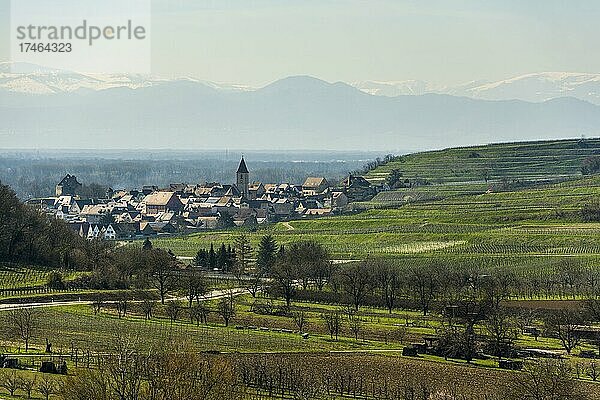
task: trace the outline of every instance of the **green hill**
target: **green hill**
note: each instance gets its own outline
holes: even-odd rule
[[[478,182],[482,183],[506,180],[534,181],[548,179],[562,179],[580,175],[583,160],[592,155],[600,155],[600,138],[578,139],[551,141],[508,143],[447,149],[410,154],[398,158],[367,173],[365,177],[372,182],[382,183],[393,169],[399,171],[404,179],[426,182],[432,184],[441,184],[470,182]]]

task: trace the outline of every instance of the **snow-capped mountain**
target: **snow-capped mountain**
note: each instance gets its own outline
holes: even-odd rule
[[[520,100],[532,102],[541,102],[560,97],[572,97],[600,105],[600,73],[543,72],[529,74],[495,82],[487,81],[472,81],[460,85],[442,86],[419,80],[389,81],[366,81],[354,82],[349,85],[371,95],[390,97],[431,94],[444,94],[486,100]],[[182,78],[168,78],[136,74],[90,74],[50,69],[31,64],[14,64],[6,62],[0,64],[0,90],[33,94],[47,94],[69,92],[80,90],[101,90],[115,88],[124,88],[137,89],[177,82],[187,82],[201,84],[217,90],[229,92],[243,92],[254,91],[259,88],[238,84],[218,83],[186,77]],[[12,73],[13,69],[24,73]]]
[[[403,95],[422,95],[428,93],[440,93],[445,88],[436,86],[424,81],[414,80],[408,80],[404,81],[393,81],[389,82],[381,81],[363,81],[351,83],[351,85],[366,93],[373,95],[392,97]]]
[[[460,85],[443,87],[420,81],[403,81],[395,82],[367,81],[352,83],[355,87],[369,94],[393,97],[400,95],[435,93],[489,100],[522,100],[532,102],[540,102],[561,97],[572,97],[600,105],[600,73],[543,72],[524,75],[494,82],[486,81],[475,81]]]
[[[534,102],[540,102],[559,97],[573,97],[596,104],[600,104],[600,74],[596,73],[543,72],[545,73],[534,73],[482,85],[468,89],[464,92],[469,97],[492,100],[519,99]]]
[[[0,90],[6,90],[12,92],[35,94],[47,94],[69,92],[80,90],[91,90],[95,91],[116,88],[138,89],[173,82],[188,81],[205,85],[215,89],[227,91],[242,91],[253,90],[253,88],[235,84],[222,84],[189,78],[181,78],[171,79],[139,74],[97,74],[81,73],[44,68],[33,64],[22,63],[18,65],[8,62],[2,62],[0,66]],[[20,73],[11,72],[15,70]]]

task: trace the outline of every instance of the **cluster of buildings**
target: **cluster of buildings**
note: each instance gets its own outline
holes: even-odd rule
[[[162,234],[186,233],[195,231],[242,226],[253,228],[265,223],[312,217],[327,216],[341,212],[352,201],[369,200],[378,190],[362,177],[350,175],[339,184],[333,186],[323,177],[308,177],[302,185],[284,184],[265,184],[261,182],[249,182],[250,174],[243,157],[236,172],[236,184],[207,183],[195,185],[183,184],[172,184],[165,188],[154,186],[145,186],[140,190],[108,190],[104,198],[83,198],[79,196],[82,186],[74,175],[66,175],[56,187],[56,196],[28,201],[38,206],[45,212],[66,221],[80,236],[90,239],[98,238],[110,240],[139,238]]]

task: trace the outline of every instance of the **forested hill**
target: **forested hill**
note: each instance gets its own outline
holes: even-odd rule
[[[42,265],[52,267],[64,267],[72,264],[68,259],[67,254],[73,254],[84,251],[88,244],[74,232],[61,220],[51,218],[21,203],[9,186],[0,184],[0,262],[20,263]]]
[[[600,138],[580,139],[495,144],[480,146],[454,148],[410,154],[396,158],[373,169],[366,174],[367,179],[373,182],[384,182],[393,171],[401,180],[420,181],[432,184],[446,183],[526,180],[531,181],[572,177],[595,172],[599,168],[600,152]]]

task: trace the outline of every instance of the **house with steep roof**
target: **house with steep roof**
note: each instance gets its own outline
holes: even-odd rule
[[[156,215],[160,213],[170,211],[177,212],[182,211],[183,205],[176,193],[174,192],[159,191],[150,194],[145,197],[142,202],[145,204],[146,210],[146,215]]]
[[[57,197],[67,195],[72,196],[76,196],[79,192],[82,186],[82,185],[77,179],[75,175],[68,174],[56,185],[55,192]]]
[[[315,196],[321,194],[327,190],[330,185],[324,177],[308,177],[302,185],[302,194],[305,196]]]

